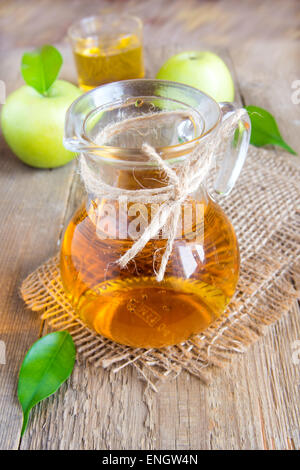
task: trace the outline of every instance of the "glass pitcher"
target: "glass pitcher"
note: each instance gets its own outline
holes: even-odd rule
[[[137,240],[130,229],[133,225],[137,231],[153,209],[147,202],[137,211],[131,202],[120,209],[120,200],[112,196],[102,200],[91,191],[66,228],[61,250],[60,264],[62,281],[67,295],[82,321],[101,335],[121,344],[143,348],[162,347],[182,342],[205,329],[222,314],[234,293],[239,275],[239,251],[234,229],[216,200],[228,194],[237,180],[246,156],[250,135],[250,123],[247,115],[232,132],[232,144],[226,148],[215,179],[213,192],[204,180],[182,205],[182,216],[188,202],[190,221],[185,226],[185,233],[178,231],[161,281],[156,280],[157,264],[166,245],[167,236],[161,233],[149,240],[141,251],[122,269],[117,262]],[[67,114],[64,143],[68,149],[83,155],[91,175],[100,176],[108,187],[140,192],[146,189],[163,187],[167,184],[165,175],[140,149],[145,141],[153,147],[166,164],[176,171],[187,161],[196,145],[206,145],[206,140],[235,109],[230,103],[219,104],[197,89],[174,82],[155,80],[129,80],[104,85],[81,96],[72,104]],[[136,116],[144,116],[143,125],[137,129],[129,129],[99,142],[98,136],[112,123],[118,123]],[[153,113],[180,111],[171,119],[147,120]],[[197,222],[195,216],[199,206],[202,220],[201,236],[190,236]],[[190,110],[193,119],[186,118]]]

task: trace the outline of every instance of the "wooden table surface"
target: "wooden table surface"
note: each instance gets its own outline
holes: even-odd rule
[[[300,341],[300,320],[297,306],[268,331],[267,335],[249,349],[244,355],[236,356],[230,366],[220,372],[210,386],[206,386],[194,377],[184,373],[175,380],[162,384],[157,394],[149,393],[133,368],[128,368],[116,374],[87,366],[76,365],[72,376],[59,392],[36,407],[31,416],[27,433],[20,439],[22,413],[16,397],[17,377],[24,354],[35,340],[44,333],[44,326],[36,314],[26,309],[19,295],[20,282],[42,262],[57,251],[65,226],[82,196],[82,188],[75,172],[75,162],[56,170],[36,170],[23,165],[11,152],[0,136],[0,209],[1,213],[0,240],[0,340],[6,344],[6,364],[0,364],[0,449],[295,449],[300,449],[299,412],[300,365],[293,354],[296,340]],[[0,0],[0,79],[6,83],[8,93],[22,84],[19,71],[20,58],[24,50],[46,43],[55,43],[63,53],[66,61],[61,76],[73,80],[75,75],[66,38],[66,28],[76,19],[107,8],[134,12],[144,20],[148,75],[152,77],[161,63],[176,48],[183,49],[208,47],[221,53],[234,74],[238,101],[243,104],[253,104],[267,108],[275,115],[284,138],[300,153],[300,105],[292,102],[292,82],[300,80],[299,39],[300,8],[298,1],[229,1],[209,2],[192,0],[95,2],[80,0],[63,1],[43,0],[12,1]]]

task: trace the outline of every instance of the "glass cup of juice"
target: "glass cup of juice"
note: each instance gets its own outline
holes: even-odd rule
[[[93,16],[84,18],[74,24],[69,28],[68,33],[71,42],[78,75],[79,86],[85,91],[90,90],[100,85],[111,82],[130,79],[144,78],[143,42],[142,38],[143,26],[142,21],[137,17],[125,14],[105,14],[100,16]]]

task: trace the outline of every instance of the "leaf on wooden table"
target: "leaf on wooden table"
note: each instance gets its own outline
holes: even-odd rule
[[[27,353],[25,357],[20,370],[18,388],[18,397],[23,410],[23,424],[21,434],[22,436],[26,428],[30,410],[40,401],[53,394],[70,375],[74,367],[76,351],[74,343],[70,334],[65,331],[49,333],[34,343]]]

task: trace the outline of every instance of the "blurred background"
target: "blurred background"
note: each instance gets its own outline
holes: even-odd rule
[[[241,42],[274,39],[279,38],[293,40],[300,38],[300,6],[298,0],[193,0],[56,0],[1,0],[0,5],[1,27],[0,31],[1,39],[1,49],[22,46],[25,42],[34,46],[46,43],[61,42],[65,37],[68,26],[77,19],[103,11],[126,11],[141,17],[144,23],[145,41],[150,45],[157,45],[180,42],[188,35],[188,40],[204,41],[213,45],[227,47],[237,47]]]

